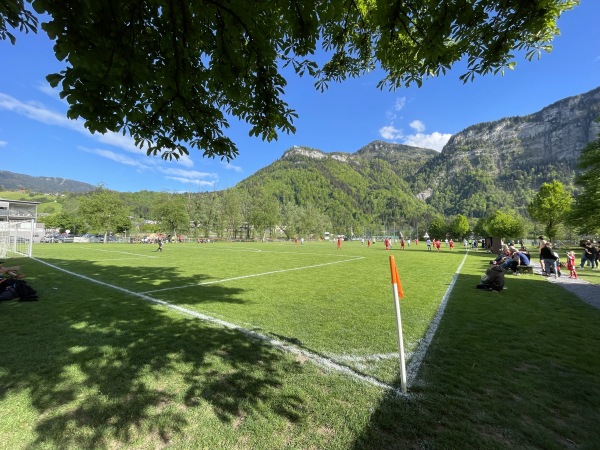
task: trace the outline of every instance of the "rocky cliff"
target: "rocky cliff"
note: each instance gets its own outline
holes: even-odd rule
[[[600,116],[600,87],[587,93],[561,100],[536,113],[521,117],[511,117],[492,122],[482,123],[471,126],[453,136],[432,164],[434,172],[441,173],[450,178],[460,176],[465,170],[477,168],[495,176],[500,176],[513,169],[526,169],[533,166],[554,165],[561,163],[571,168],[575,168],[579,154],[587,143],[598,138],[600,131],[600,124],[596,121]]]

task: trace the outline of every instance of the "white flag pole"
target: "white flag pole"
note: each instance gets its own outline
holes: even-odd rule
[[[401,375],[401,385],[402,391],[405,395],[407,393],[406,370],[405,356],[404,351],[402,326],[398,288],[399,279],[393,256],[390,256],[390,262],[392,273],[392,281],[394,301],[395,310],[397,326],[398,340]]]

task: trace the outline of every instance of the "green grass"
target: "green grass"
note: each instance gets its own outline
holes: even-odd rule
[[[540,276],[507,277],[507,290],[499,294],[474,289],[491,256],[470,253],[454,288],[438,330],[408,399],[313,364],[303,356],[285,352],[250,338],[238,331],[217,326],[111,288],[78,278],[32,260],[19,260],[41,297],[37,303],[0,303],[0,434],[3,448],[186,448],[226,449],[317,448],[340,449],[421,448],[593,448],[600,439],[598,405],[600,401],[600,312]],[[379,245],[369,250],[354,241],[338,252],[332,244],[310,242],[299,248],[291,244],[173,244],[157,255],[152,245],[50,244],[34,246],[34,256],[60,268],[138,293],[164,289],[148,295],[243,327],[353,366],[355,370],[398,386],[398,361],[390,359],[375,363],[349,362],[348,358],[397,352],[388,255]],[[464,254],[460,252],[430,253],[413,247],[407,251],[393,250],[406,296],[401,303],[405,340],[410,355],[421,339]]]

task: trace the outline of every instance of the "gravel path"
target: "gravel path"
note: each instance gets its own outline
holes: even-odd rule
[[[568,270],[564,269],[562,271],[562,276],[558,278],[551,277],[547,277],[548,281],[559,285],[566,290],[578,296],[582,301],[600,309],[600,285],[593,284],[580,278],[576,279],[570,279],[568,275],[569,274]],[[539,262],[532,262],[532,264],[536,273],[541,274],[541,267]]]

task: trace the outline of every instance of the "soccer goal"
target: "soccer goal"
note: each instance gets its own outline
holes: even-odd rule
[[[35,221],[31,219],[29,220],[14,220],[0,221],[0,258],[25,256],[32,257],[32,248],[35,225]]]

